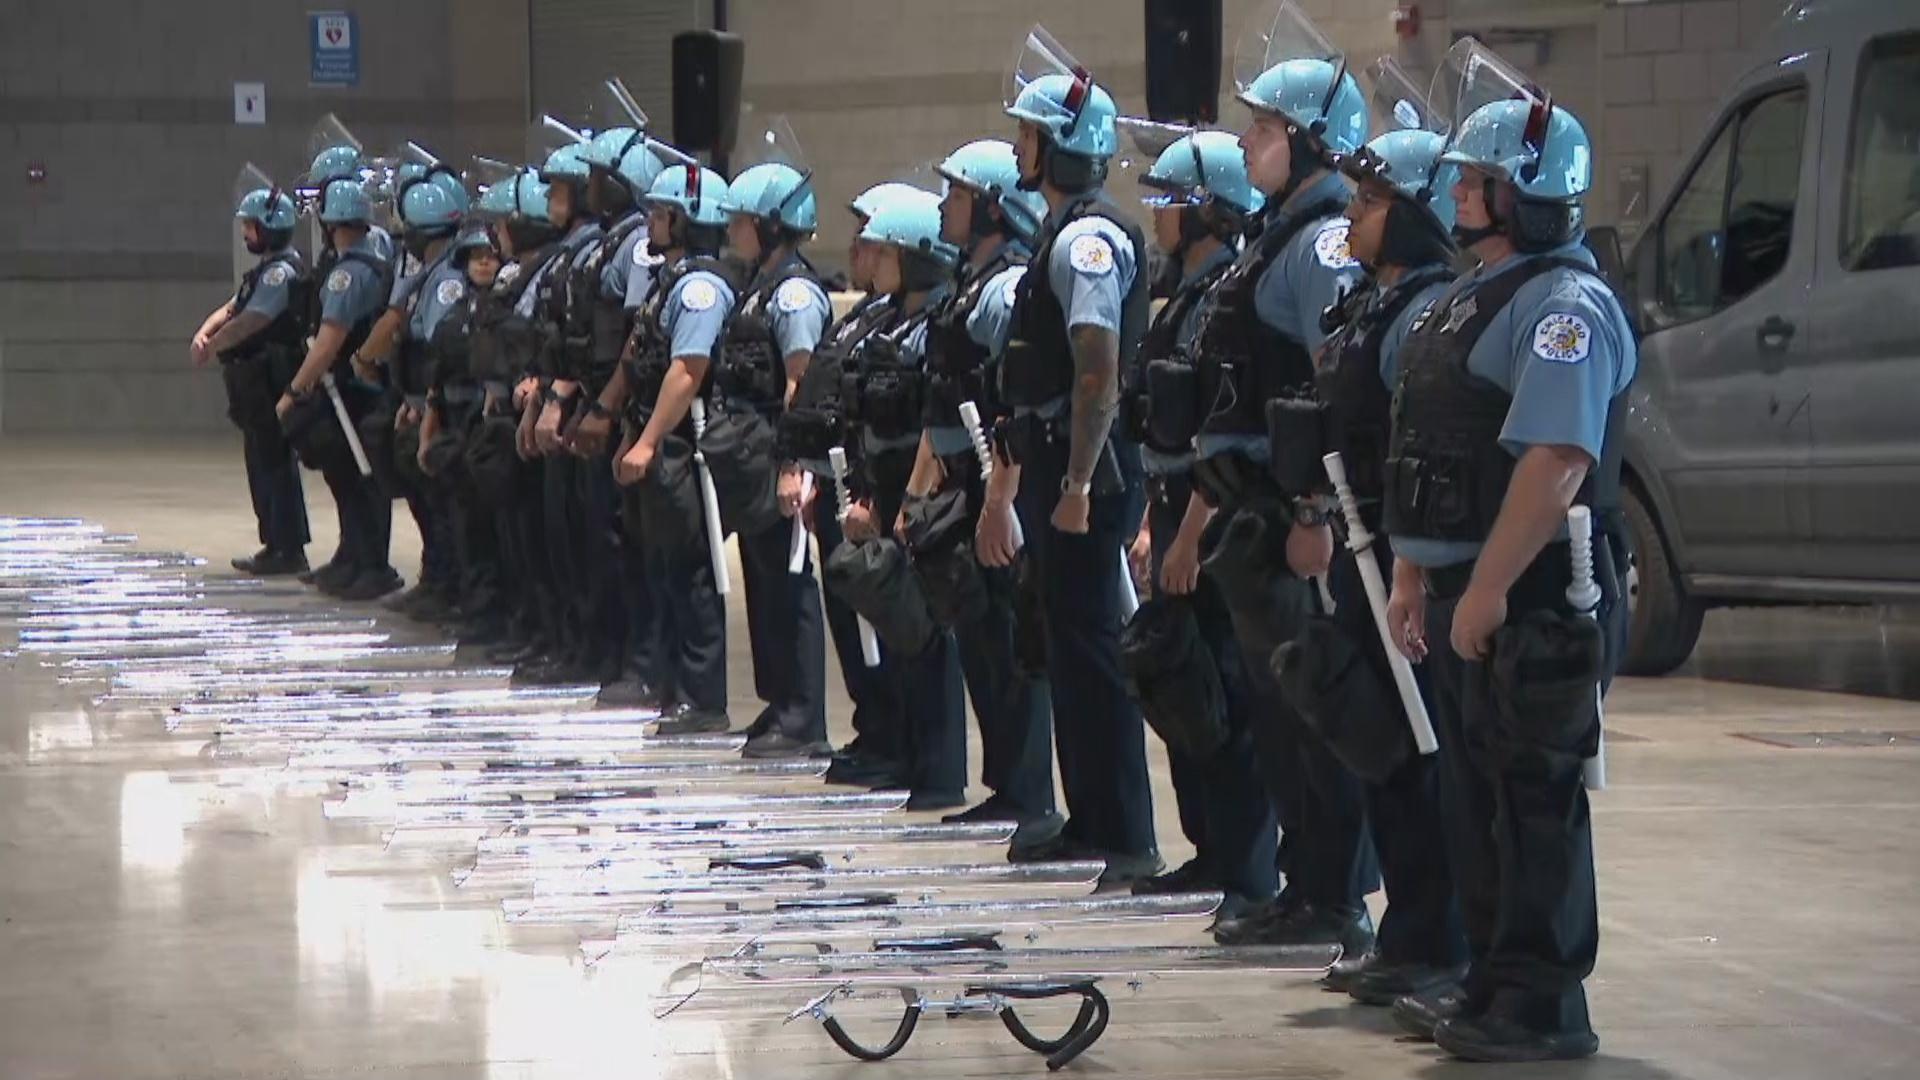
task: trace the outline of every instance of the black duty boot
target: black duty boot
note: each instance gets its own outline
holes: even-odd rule
[[[403,583],[399,575],[389,567],[359,572],[349,583],[335,590],[327,590],[323,583],[322,588],[340,599],[350,601],[369,601],[377,599],[401,588]]]
[[[1393,1005],[1400,999],[1446,989],[1458,985],[1465,975],[1465,966],[1441,967],[1420,963],[1400,963],[1378,960],[1345,986],[1349,995],[1362,1004],[1380,1007]]]
[[[806,757],[825,757],[831,754],[831,745],[824,741],[807,741],[788,734],[776,728],[771,727],[757,734],[750,734],[743,752],[743,758],[752,759],[799,758]]]
[[[1598,1051],[1598,1038],[1590,1029],[1559,1032],[1536,1031],[1495,1010],[1478,1016],[1460,1016],[1441,1022],[1434,1031],[1434,1041],[1444,1050],[1456,1057],[1470,1062],[1505,1063],[1573,1060],[1591,1056]]]
[[[1361,954],[1345,955],[1336,961],[1320,981],[1322,986],[1335,992],[1350,992],[1356,981],[1383,963],[1376,949]]]
[[[1400,998],[1393,1003],[1392,1014],[1395,1021],[1404,1030],[1420,1039],[1432,1040],[1440,1023],[1465,1015],[1471,1007],[1471,999],[1463,987],[1457,985]]]
[[[659,736],[678,736],[702,734],[715,734],[727,732],[732,725],[725,711],[705,711],[680,703],[670,708],[658,723],[656,731]]]
[[[1208,871],[1199,858],[1194,858],[1171,871],[1142,879],[1134,883],[1131,891],[1136,895],[1159,895],[1200,891],[1216,887],[1211,881]]]
[[[596,699],[597,706],[608,708],[659,708],[662,704],[662,696],[657,686],[638,675],[629,673],[603,685]]]
[[[257,577],[270,577],[300,574],[309,570],[304,552],[298,549],[279,551],[268,548],[263,548],[252,555],[231,560],[232,567],[237,571]]]

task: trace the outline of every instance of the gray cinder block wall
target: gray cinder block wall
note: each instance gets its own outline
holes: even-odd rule
[[[238,0],[137,4],[104,0],[10,0],[0,48],[0,362],[5,368],[0,430],[216,430],[224,423],[218,373],[192,371],[185,346],[195,326],[232,286],[231,183],[243,161],[253,160],[289,182],[306,165],[307,131],[320,115],[333,110],[377,153],[412,135],[445,154],[518,149],[525,116],[525,0],[407,0],[403,3],[306,5]],[[356,9],[359,18],[361,83],[350,90],[309,87],[307,7]],[[267,125],[238,127],[233,121],[233,82],[265,82]],[[45,168],[45,182],[28,182],[31,166]]]

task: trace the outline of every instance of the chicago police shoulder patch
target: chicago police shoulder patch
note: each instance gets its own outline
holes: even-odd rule
[[[463,282],[456,278],[447,278],[440,282],[436,290],[436,300],[443,305],[450,305],[459,301],[465,295],[465,287]]]
[[[1069,247],[1069,261],[1074,271],[1094,275],[1104,275],[1112,271],[1114,264],[1114,254],[1111,246],[1105,237],[1089,233],[1075,238]]]
[[[680,291],[680,304],[686,311],[701,312],[711,309],[718,301],[718,293],[712,283],[704,280],[696,279],[687,281]]]
[[[1355,267],[1359,264],[1352,256],[1349,241],[1349,223],[1342,218],[1322,225],[1314,240],[1315,255],[1320,264],[1328,268],[1337,270]]]
[[[1558,363],[1575,364],[1587,358],[1591,349],[1592,332],[1586,321],[1579,315],[1567,313],[1553,313],[1542,318],[1536,326],[1533,335],[1533,352],[1542,359]]]
[[[277,287],[286,283],[292,274],[289,268],[283,263],[276,263],[268,268],[265,272],[262,279],[264,284],[270,287]]]
[[[333,270],[327,279],[326,287],[329,292],[340,293],[344,292],[351,286],[352,276],[348,270],[343,267]]]
[[[777,291],[776,300],[779,310],[785,313],[795,313],[805,310],[813,304],[814,296],[806,281],[802,279],[796,278],[783,283]]]

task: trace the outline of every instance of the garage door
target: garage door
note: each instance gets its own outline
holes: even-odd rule
[[[530,0],[530,54],[532,101],[535,112],[550,111],[566,117],[577,117],[593,83],[610,76],[619,76],[648,115],[655,135],[671,138],[671,40],[676,33],[695,27],[696,6],[684,0]]]

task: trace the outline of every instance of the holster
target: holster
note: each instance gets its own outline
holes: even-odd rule
[[[720,412],[712,417],[700,441],[702,456],[713,477],[723,528],[741,535],[756,535],[782,520],[777,501],[778,464],[774,456],[776,435],[772,421],[751,409],[736,408]]]
[[[1225,695],[1216,660],[1200,632],[1191,601],[1185,597],[1155,597],[1145,602],[1121,631],[1121,661],[1129,693],[1138,704],[1148,725],[1175,751],[1201,762],[1209,759],[1226,744],[1229,734],[1225,722]]]
[[[669,434],[661,440],[646,479],[636,486],[635,497],[641,533],[649,546],[658,545],[665,550],[687,551],[697,544],[704,547],[704,515],[692,444],[683,438]]]
[[[1324,406],[1314,397],[1288,397],[1269,400],[1264,405],[1270,446],[1269,473],[1281,492],[1290,496],[1300,496],[1331,489],[1322,458],[1328,445]]]
[[[908,658],[921,656],[939,632],[912,571],[904,548],[892,539],[878,539],[861,542],[844,541],[829,554],[824,567],[824,584],[873,626],[877,635],[889,648]]]
[[[1371,783],[1384,783],[1415,749],[1402,705],[1388,675],[1374,659],[1374,653],[1330,617],[1309,616],[1299,636],[1275,649],[1270,658],[1271,670],[1286,699],[1351,772]]]
[[[1488,670],[1494,715],[1490,719],[1488,745],[1502,761],[1527,752],[1584,758],[1594,753],[1599,742],[1598,685],[1604,666],[1605,648],[1601,626],[1585,616],[1537,609],[1493,633]]]
[[[911,555],[912,565],[930,612],[938,623],[947,627],[965,626],[984,616],[990,603],[985,577],[974,556],[971,540],[974,519],[969,509],[966,491],[962,488],[950,488],[927,497],[908,496],[902,505],[906,528],[901,538]]]

